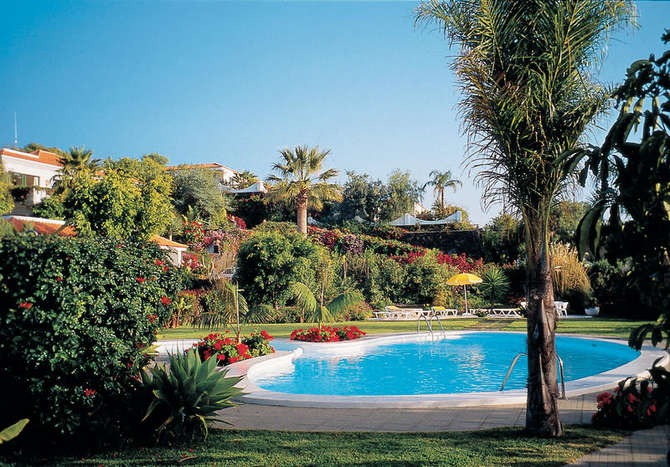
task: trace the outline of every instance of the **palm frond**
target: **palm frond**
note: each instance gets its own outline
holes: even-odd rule
[[[329,312],[334,315],[340,314],[350,310],[357,305],[364,301],[364,298],[358,290],[348,290],[335,297],[327,306]]]
[[[291,281],[289,284],[289,290],[294,300],[297,307],[307,316],[312,316],[317,311],[318,305],[315,296],[307,286],[301,282]]]

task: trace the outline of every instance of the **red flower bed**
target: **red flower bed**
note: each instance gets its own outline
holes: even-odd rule
[[[304,330],[302,329],[297,329],[292,332],[290,338],[292,340],[311,342],[336,342],[357,339],[367,334],[355,326],[345,326],[340,328],[324,326],[325,327],[316,327]]]
[[[264,330],[259,333],[251,333],[250,336],[242,336],[238,344],[236,337],[224,336],[219,333],[214,333],[207,336],[203,337],[201,341],[193,344],[203,361],[213,357],[218,360],[217,365],[222,366],[234,363],[238,361],[268,354],[274,353],[274,349],[269,343],[273,338]]]

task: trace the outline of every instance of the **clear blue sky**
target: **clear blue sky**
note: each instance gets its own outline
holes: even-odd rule
[[[395,168],[407,169],[423,183],[431,169],[451,169],[465,182],[462,190],[447,199],[468,209],[474,221],[483,224],[498,208],[485,213],[480,210],[480,193],[463,167],[464,139],[459,135],[458,94],[449,65],[447,44],[435,30],[413,28],[413,10],[417,2],[263,1],[20,1],[0,0],[0,144],[12,144],[14,111],[19,121],[19,146],[33,141],[63,148],[81,144],[93,149],[97,157],[140,156],[151,151],[167,155],[172,163],[218,162],[236,169],[248,169],[265,178],[281,147],[303,144],[332,148],[331,167],[367,172],[383,179]],[[600,79],[610,82],[620,80],[631,61],[664,50],[660,38],[664,27],[670,27],[670,2],[638,2],[640,30],[617,35],[602,66]],[[430,207],[433,194],[427,193],[425,204]]]

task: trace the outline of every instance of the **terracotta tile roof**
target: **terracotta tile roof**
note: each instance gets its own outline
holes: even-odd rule
[[[57,221],[44,219],[40,220],[32,220],[40,218],[32,218],[20,216],[10,216],[9,218],[5,217],[5,219],[12,223],[16,231],[22,232],[26,223],[30,223],[38,234],[45,235],[57,234],[61,236],[76,236],[76,231],[71,226],[67,226],[59,231],[63,227],[64,223],[63,221]]]
[[[33,153],[29,153],[7,148],[2,148],[0,151],[0,156],[5,156],[37,162],[55,166],[62,167],[59,155],[48,151],[42,150],[41,149]]]
[[[161,246],[176,248],[180,248],[187,249],[188,247],[187,245],[179,243],[157,235],[153,235],[150,239],[150,241],[155,243]]]
[[[203,164],[186,164],[175,166],[170,166],[166,167],[166,170],[174,171],[175,170],[181,170],[195,168],[208,168],[215,169],[220,168],[229,170],[235,173],[239,173],[238,171],[222,165],[218,163],[205,163]]]
[[[3,216],[4,220],[11,222],[14,227],[18,232],[23,231],[26,223],[30,223],[38,234],[45,235],[57,234],[61,236],[76,236],[77,234],[73,227],[67,226],[59,231],[65,223],[64,221],[51,219],[39,218],[24,216]],[[175,248],[180,248],[187,249],[187,245],[172,241],[163,237],[154,234],[149,240],[160,246]]]

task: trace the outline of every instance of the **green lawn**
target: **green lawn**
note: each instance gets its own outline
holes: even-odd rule
[[[627,339],[629,334],[632,329],[647,322],[616,319],[595,318],[591,319],[574,319],[560,320],[558,324],[558,332],[565,333],[587,334],[596,336],[615,337]],[[526,332],[526,319],[512,320],[500,319],[472,318],[470,319],[451,319],[443,320],[445,328],[449,330],[464,330],[519,331]],[[369,334],[407,332],[415,332],[417,325],[416,321],[366,321],[362,322],[355,322],[335,323],[334,326],[355,325]],[[241,332],[246,335],[254,330],[264,329],[274,337],[288,337],[293,329],[313,326],[305,323],[299,324],[290,323],[288,324],[269,324],[259,325],[241,324]],[[202,329],[187,327],[172,329],[165,329],[158,336],[159,340],[187,338],[198,338],[211,332],[219,330]],[[425,323],[422,323],[422,329],[426,329]],[[233,330],[233,325],[227,329]],[[435,326],[439,327],[435,321]]]
[[[560,439],[526,438],[521,428],[505,428],[475,432],[447,433],[336,433],[212,430],[206,442],[196,447],[135,448],[82,458],[49,459],[55,465],[188,465],[217,466],[240,465],[303,466],[310,465],[452,465],[456,466],[517,465],[549,466],[562,465],[595,450],[622,440],[626,433],[582,427],[567,427],[565,436]]]

